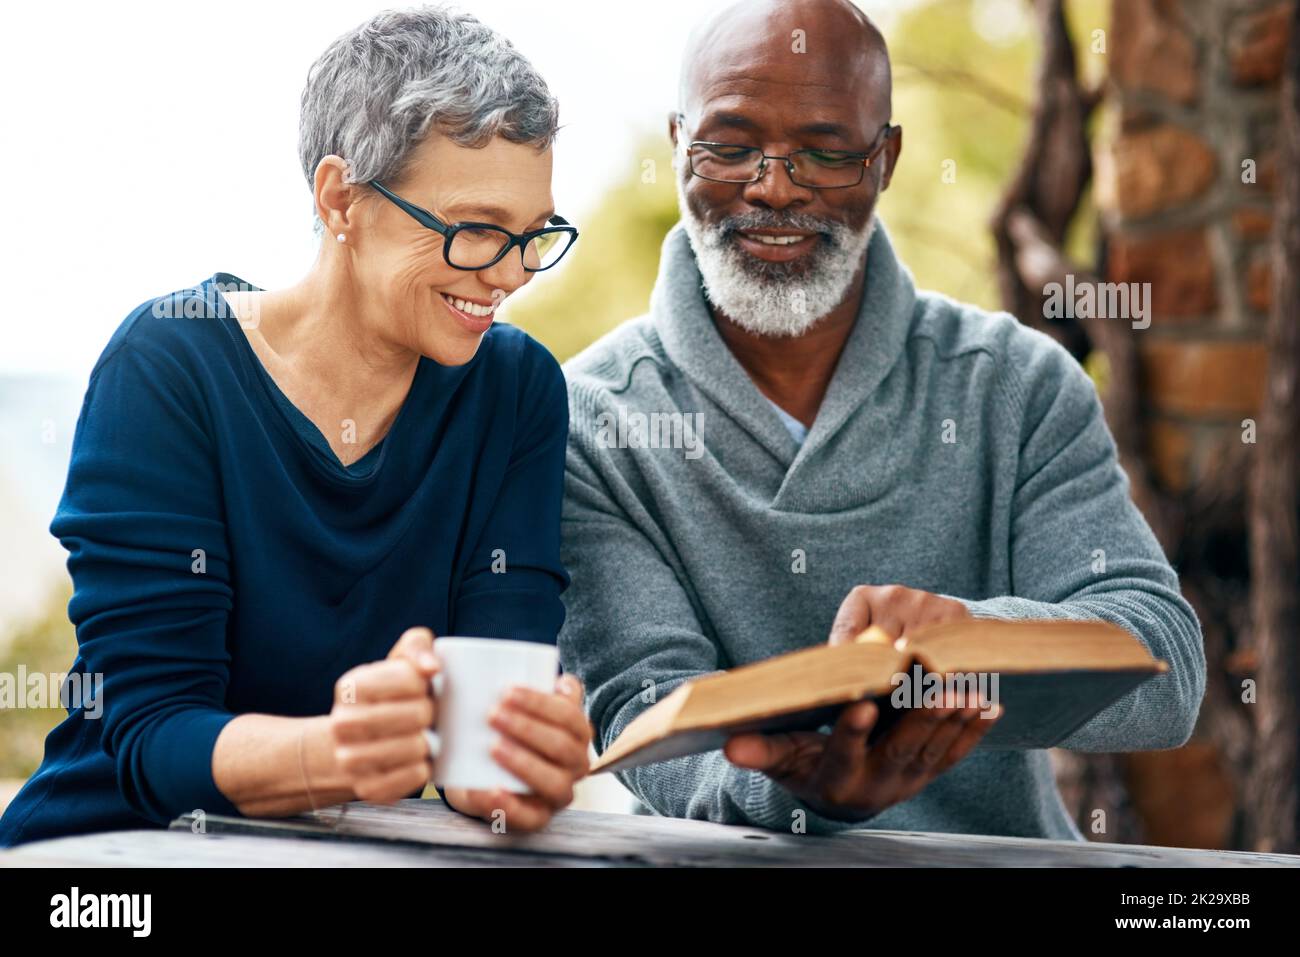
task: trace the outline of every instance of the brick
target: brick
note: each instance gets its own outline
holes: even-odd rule
[[[1200,80],[1197,64],[1196,48],[1176,0],[1117,0],[1111,5],[1110,52],[1110,76],[1122,89],[1154,92],[1184,104],[1192,104],[1198,99]]]
[[[1234,781],[1213,742],[1195,737],[1181,748],[1125,754],[1122,759],[1125,783],[1135,810],[1141,819],[1145,838],[1149,843],[1161,846],[1230,849],[1237,796]]]
[[[1257,672],[1259,665],[1259,658],[1257,649],[1250,647],[1236,649],[1228,653],[1224,659],[1224,670],[1236,677],[1251,677]]]
[[[1272,275],[1270,258],[1267,251],[1261,251],[1252,256],[1248,264],[1245,282],[1245,297],[1250,308],[1258,312],[1266,313],[1271,309],[1273,298]]]
[[[1279,156],[1278,151],[1275,147],[1260,158],[1257,170],[1257,185],[1267,193],[1271,195],[1276,190]]]
[[[1101,184],[1098,192],[1113,197],[1118,213],[1127,218],[1139,218],[1176,207],[1204,193],[1215,179],[1217,165],[1214,152],[1201,138],[1185,129],[1169,123],[1137,131],[1121,134],[1113,145],[1113,163],[1103,165],[1101,170],[1113,174],[1114,184]]]
[[[1139,237],[1117,234],[1112,237],[1107,258],[1108,280],[1115,282],[1151,282],[1151,308],[1155,318],[1200,316],[1213,311],[1218,305],[1214,270],[1207,239],[1204,230],[1177,230]]]
[[[1191,430],[1185,425],[1162,418],[1152,417],[1146,424],[1146,460],[1158,482],[1169,491],[1182,492],[1188,487],[1189,469],[1193,440]]]
[[[1229,25],[1227,43],[1230,71],[1234,84],[1245,87],[1276,85],[1282,74],[1292,21],[1293,3],[1289,0],[1261,10],[1242,14]]]
[[[1135,132],[1148,128],[1161,122],[1161,117],[1156,113],[1135,104],[1124,102],[1119,105],[1119,112],[1120,120],[1119,129],[1121,133]]]
[[[1252,415],[1257,412],[1262,398],[1267,368],[1267,351],[1263,343],[1230,341],[1181,341],[1165,339],[1148,339],[1140,344],[1139,351],[1145,397],[1157,411],[1190,416],[1221,416]]]
[[[1239,238],[1251,240],[1267,239],[1272,234],[1273,216],[1270,211],[1248,207],[1244,207],[1232,212],[1232,223],[1234,231]]]

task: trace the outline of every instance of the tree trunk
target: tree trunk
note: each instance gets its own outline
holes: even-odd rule
[[[1258,426],[1258,442],[1252,478],[1250,509],[1251,608],[1258,679],[1255,713],[1256,755],[1245,789],[1247,832],[1252,850],[1295,851],[1297,844],[1297,769],[1300,673],[1297,663],[1300,634],[1300,532],[1296,518],[1300,485],[1300,236],[1300,4],[1294,14],[1281,97],[1278,191],[1272,248],[1273,306],[1267,334],[1269,357],[1267,386]]]

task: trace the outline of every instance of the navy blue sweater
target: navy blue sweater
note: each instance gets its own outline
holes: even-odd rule
[[[89,718],[76,702],[46,740],[44,762],[0,818],[0,846],[87,831],[160,826],[184,812],[239,813],[214,784],[210,758],[224,724],[240,713],[304,716],[328,713],[338,676],[355,665],[383,658],[406,627],[422,625],[439,634],[503,637],[554,643],[565,614],[559,597],[569,581],[559,559],[559,528],[567,423],[566,387],[557,363],[543,347],[517,329],[494,325],[469,363],[451,368],[421,357],[406,401],[381,444],[350,470],[342,465],[318,430],[282,395],[264,369],[215,284],[242,281],[219,272],[199,285],[141,305],[118,328],[92,372],[76,431],[67,485],[50,529],[67,548],[74,591],[68,610],[80,647],[73,670],[103,676],[100,718]]]

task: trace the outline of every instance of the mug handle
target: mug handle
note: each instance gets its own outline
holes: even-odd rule
[[[430,758],[435,763],[441,752],[441,739],[437,732],[431,728],[427,728],[422,731],[429,750]],[[439,671],[431,678],[431,691],[435,701],[443,690],[444,682],[444,675]]]
[[[423,732],[424,737],[428,746],[431,760],[436,760],[440,754],[441,748],[441,742],[439,734],[431,728],[426,728]]]

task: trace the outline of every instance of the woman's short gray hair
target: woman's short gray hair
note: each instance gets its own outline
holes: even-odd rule
[[[434,130],[465,146],[483,146],[495,136],[544,148],[552,143],[558,128],[558,105],[541,76],[508,40],[470,15],[444,7],[385,11],[335,40],[310,69],[301,100],[299,152],[304,175],[311,186],[320,160],[333,153],[349,163],[348,181],[361,183],[401,177],[412,149]]]

